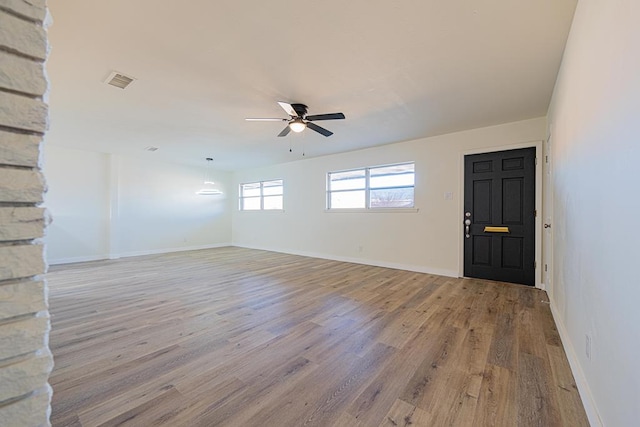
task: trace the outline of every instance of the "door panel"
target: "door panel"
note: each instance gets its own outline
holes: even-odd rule
[[[502,205],[502,223],[512,225],[523,225],[523,185],[524,183],[522,178],[509,178],[502,181],[503,186],[502,197],[503,202]]]
[[[473,242],[474,246],[473,251],[473,265],[491,266],[492,244],[492,240],[490,236],[473,236]]]
[[[502,236],[502,262],[501,267],[506,268],[523,269],[524,265],[524,239],[519,237],[510,237]]]
[[[490,224],[492,216],[491,200],[492,180],[478,180],[473,182],[473,201],[475,222],[479,224]]]
[[[465,156],[465,220],[470,220],[469,231],[464,237],[464,276],[473,277],[531,285],[535,283],[535,148],[522,149]],[[507,227],[495,229],[484,227]]]

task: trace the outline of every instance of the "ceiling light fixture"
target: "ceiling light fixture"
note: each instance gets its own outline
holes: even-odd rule
[[[204,182],[204,186],[195,194],[202,195],[217,195],[224,194],[220,190],[214,187],[215,182],[212,179],[210,166],[214,158],[206,157],[207,164],[207,168],[205,171]]]
[[[294,132],[298,133],[303,131],[306,127],[306,123],[305,123],[299,118],[295,118],[289,125],[290,129]]]

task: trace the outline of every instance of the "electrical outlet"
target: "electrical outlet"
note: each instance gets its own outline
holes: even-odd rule
[[[586,333],[585,338],[585,350],[586,358],[589,360],[591,360],[592,350],[592,340],[590,335]]]

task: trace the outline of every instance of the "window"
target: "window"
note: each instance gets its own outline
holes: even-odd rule
[[[327,182],[327,209],[357,209],[414,208],[414,200],[415,166],[414,162],[328,173]]]
[[[239,191],[239,209],[243,211],[256,210],[283,210],[283,180],[273,180],[271,181],[264,181],[251,183],[241,184]]]

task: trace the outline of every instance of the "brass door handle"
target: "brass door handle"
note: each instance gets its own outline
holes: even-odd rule
[[[492,233],[509,233],[509,227],[501,226],[485,226],[483,231],[485,232]]]

